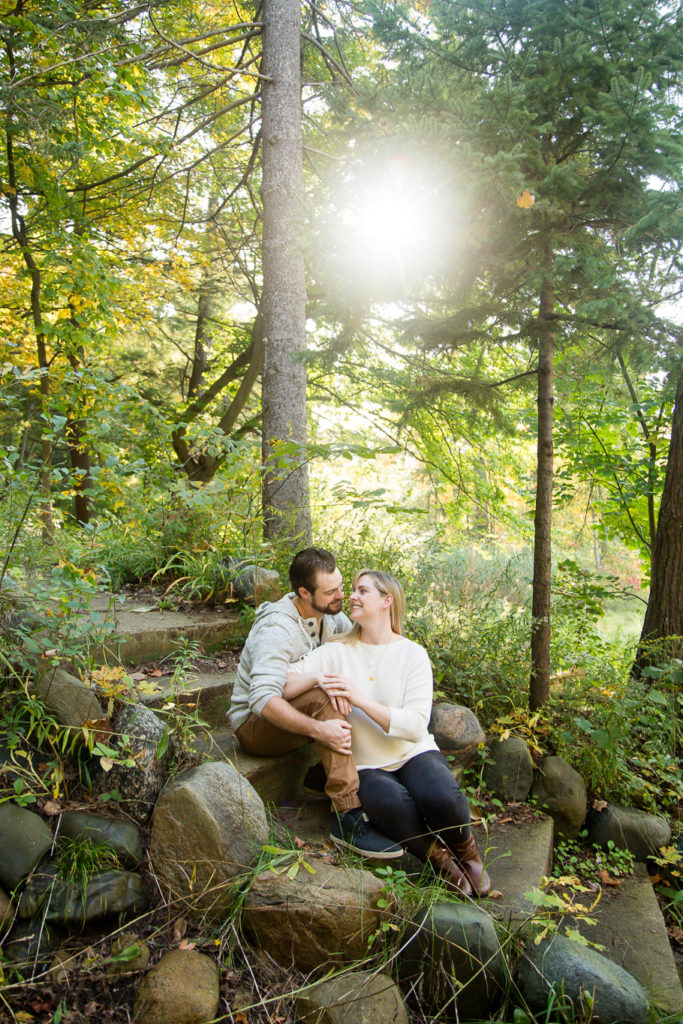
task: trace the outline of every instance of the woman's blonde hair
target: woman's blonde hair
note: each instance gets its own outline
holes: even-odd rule
[[[398,579],[391,574],[376,570],[362,569],[355,576],[351,584],[354,590],[362,577],[368,576],[372,579],[378,591],[384,595],[391,596],[392,600],[390,607],[390,620],[392,632],[402,635],[402,625],[406,609],[406,603],[403,589]],[[359,640],[362,630],[360,624],[354,623],[351,630],[347,633],[330,639],[353,644]]]

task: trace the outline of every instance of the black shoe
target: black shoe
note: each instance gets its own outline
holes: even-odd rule
[[[326,798],[325,786],[327,780],[325,771],[321,761],[307,769],[303,782],[303,791],[307,794],[315,797]]]
[[[330,839],[338,846],[343,847],[361,856],[369,859],[386,860],[400,858],[403,854],[403,848],[373,829],[370,825],[361,808],[357,808],[345,813],[338,814],[337,819],[331,830]]]

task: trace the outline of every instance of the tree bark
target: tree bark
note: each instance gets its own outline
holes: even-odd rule
[[[7,170],[9,188],[7,190],[13,236],[18,245],[31,282],[30,305],[36,342],[37,362],[41,371],[40,384],[40,409],[44,421],[40,424],[41,444],[41,463],[39,475],[39,485],[41,496],[42,537],[46,543],[51,543],[54,536],[51,493],[53,446],[51,436],[47,433],[50,414],[50,366],[47,353],[46,335],[42,317],[41,294],[42,282],[40,269],[34,258],[24,219],[20,213],[14,152],[14,105],[10,98],[7,109],[6,138]],[[16,72],[14,52],[11,44],[8,40],[5,45],[11,79]],[[16,11],[21,14],[21,5]]]
[[[645,666],[673,658],[683,658],[683,372],[679,371],[666,472],[653,549],[650,594],[633,673],[638,675]]]
[[[303,257],[296,247],[293,228],[303,193],[300,62],[300,0],[264,0],[262,119],[263,290],[262,303],[264,354],[262,382],[262,435],[264,530],[266,538],[284,538],[297,547],[310,543],[311,531],[306,454],[306,366],[299,356],[305,349],[305,317],[306,295]]]
[[[553,298],[553,287],[550,279],[544,279],[541,289],[539,315],[540,320],[537,401],[538,412],[537,433],[537,475],[534,529],[534,560],[532,606],[531,667],[529,706],[532,711],[541,707],[548,698],[550,678],[550,632],[551,564],[552,549],[551,540],[554,458],[553,435],[553,359],[554,355]]]

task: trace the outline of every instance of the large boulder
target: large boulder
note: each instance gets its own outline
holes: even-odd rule
[[[236,559],[229,556],[222,563],[226,568],[233,596],[257,607],[265,601],[277,601],[281,596],[279,575],[276,570],[271,570],[260,567],[246,559]]]
[[[79,679],[60,668],[52,668],[37,679],[35,685],[35,692],[63,725],[79,730],[87,721],[96,721],[104,718],[104,712],[94,693]]]
[[[35,867],[43,856],[52,847],[53,839],[51,831],[40,816],[33,812],[10,802],[0,803],[0,884],[11,892]]]
[[[211,958],[194,950],[175,949],[164,953],[156,965],[149,970],[140,983],[133,1006],[133,1016],[137,1024],[206,1024],[216,1019],[220,999],[218,966]]]
[[[607,849],[611,841],[617,849],[629,850],[637,860],[645,860],[661,848],[669,845],[671,841],[671,829],[664,818],[638,810],[609,803],[602,811],[594,811],[589,818],[587,842]]]
[[[485,734],[478,720],[472,711],[465,707],[448,703],[440,703],[434,705],[430,722],[430,729],[440,750],[450,757],[453,766],[466,767],[477,760],[480,745],[485,742]]]
[[[409,987],[423,1014],[449,1021],[483,1020],[491,1015],[498,1001],[503,983],[504,959],[491,917],[479,907],[466,903],[436,903],[430,908],[421,908],[413,918],[398,955],[398,976],[403,988]]]
[[[351,971],[307,987],[298,995],[296,1003],[297,1015],[304,1024],[408,1024],[408,1014],[399,990],[388,974],[371,971]]]
[[[128,867],[134,867],[142,861],[143,855],[142,843],[139,828],[131,822],[99,816],[84,811],[70,810],[62,813],[59,831],[61,835],[73,839],[82,835],[89,837],[94,844],[111,846],[122,864]]]
[[[164,722],[148,708],[138,704],[126,704],[119,713],[113,725],[113,733],[121,744],[121,737],[126,737],[125,749],[129,756],[130,764],[114,764],[109,770],[99,773],[94,780],[95,793],[118,791],[121,798],[121,807],[140,824],[146,823],[154,807],[157,797],[166,778],[170,754],[168,749],[160,759],[157,755],[158,744],[166,729]]]
[[[136,914],[147,908],[147,899],[141,877],[135,873],[116,870],[103,871],[92,875],[83,886],[64,878],[60,878],[56,861],[50,861],[35,871],[27,883],[22,894],[18,910],[20,917],[29,919],[40,914],[47,922],[81,929],[89,922],[115,914],[119,915]]]
[[[384,883],[369,872],[334,866],[319,860],[311,860],[314,875],[302,864],[296,872],[273,873],[267,870],[254,878],[244,905],[242,920],[246,933],[276,962],[287,968],[294,966],[300,971],[308,972],[325,965],[362,959],[368,952],[368,938],[380,930],[388,911]]]
[[[256,860],[268,838],[268,828],[264,805],[253,787],[227,762],[204,764],[178,775],[169,782],[157,802],[151,825],[150,854],[158,879],[170,898],[179,898],[196,910],[221,918],[232,904],[231,891],[233,884]]]
[[[520,737],[511,736],[500,740],[494,740],[490,748],[488,757],[483,769],[483,780],[489,793],[504,802],[527,800],[534,778],[534,771],[532,758],[527,743]]]
[[[538,808],[553,817],[556,833],[559,837],[572,838],[578,835],[585,821],[587,810],[587,796],[586,785],[580,774],[559,756],[547,756],[541,761],[538,772],[531,790],[531,797]]]
[[[531,943],[519,965],[518,982],[520,991],[532,1012],[545,1012],[551,990],[571,1001],[578,1018],[581,1014],[585,994],[593,998],[592,1011],[588,1015],[593,1024],[648,1024],[648,1001],[644,989],[628,972],[596,951],[568,937],[556,934],[537,945]]]

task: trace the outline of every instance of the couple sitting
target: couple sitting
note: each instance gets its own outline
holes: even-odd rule
[[[261,604],[241,656],[229,714],[237,739],[248,753],[261,756],[285,753],[300,745],[302,736],[313,739],[327,776],[325,791],[338,815],[330,836],[334,842],[370,859],[390,859],[402,856],[403,847],[438,871],[452,890],[465,895],[486,895],[491,885],[471,836],[468,804],[428,729],[433,689],[431,667],[425,649],[400,634],[406,602],[398,579],[381,572],[363,569],[353,581],[349,619],[342,613],[343,581],[333,556],[324,549],[308,548],[296,554],[289,571],[292,592],[277,602]]]

